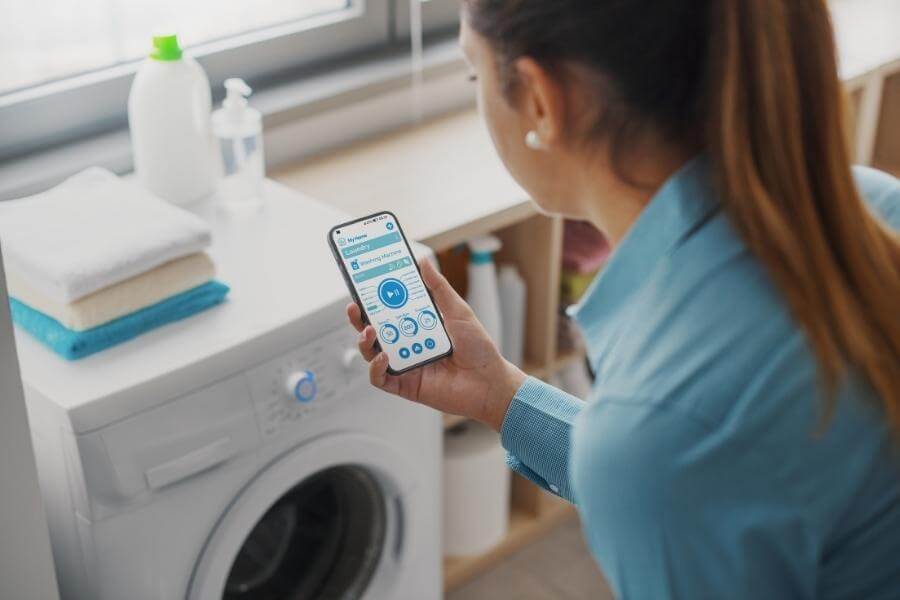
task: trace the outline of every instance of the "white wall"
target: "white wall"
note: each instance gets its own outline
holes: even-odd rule
[[[0,598],[20,600],[53,600],[59,598],[46,521],[40,494],[10,317],[4,272],[0,258]]]

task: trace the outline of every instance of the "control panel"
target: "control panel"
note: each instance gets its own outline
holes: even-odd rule
[[[249,370],[247,374],[252,400],[262,434],[267,439],[276,435],[285,428],[309,418],[328,412],[340,403],[347,402],[350,395],[345,393],[352,386],[361,382],[368,382],[366,367],[356,349],[356,335],[349,326],[333,331],[304,346]]]

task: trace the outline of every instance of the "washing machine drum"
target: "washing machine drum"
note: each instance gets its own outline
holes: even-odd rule
[[[386,536],[386,509],[383,494],[377,481],[368,471],[356,466],[337,466],[318,472],[290,489],[263,515],[250,532],[233,563],[225,583],[224,598],[228,600],[291,600],[344,598],[357,598],[363,595],[378,564]]]

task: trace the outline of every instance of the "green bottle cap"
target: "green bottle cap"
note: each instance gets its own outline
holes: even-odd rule
[[[178,43],[177,35],[173,34],[167,35],[157,35],[153,36],[152,41],[154,49],[150,54],[150,58],[161,61],[174,61],[182,58],[182,51]]]

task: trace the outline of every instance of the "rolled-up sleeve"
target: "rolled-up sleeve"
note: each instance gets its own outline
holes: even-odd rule
[[[501,429],[501,442],[508,453],[507,462],[513,470],[545,489],[571,502],[575,502],[574,494],[570,483],[568,470],[571,433],[574,421],[585,405],[583,401],[535,378],[529,377],[517,391],[510,405]]]

